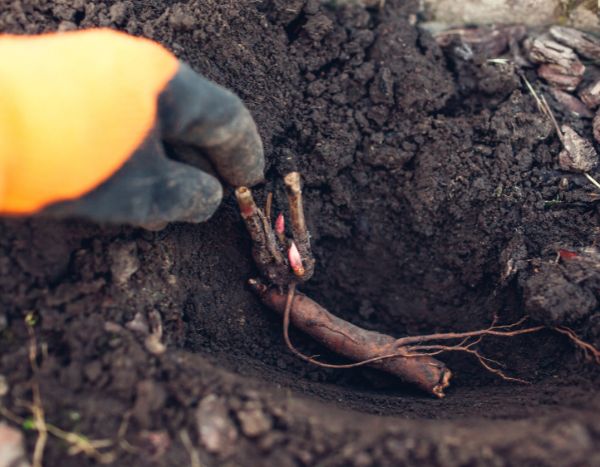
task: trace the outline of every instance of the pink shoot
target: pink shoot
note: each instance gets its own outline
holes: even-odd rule
[[[304,275],[305,271],[304,266],[303,268],[302,260],[296,245],[292,240],[290,247],[288,251],[288,257],[291,268],[296,276],[301,277]]]
[[[280,213],[277,218],[275,222],[275,230],[278,235],[280,235],[284,234],[285,228],[285,220],[283,214],[284,213]]]

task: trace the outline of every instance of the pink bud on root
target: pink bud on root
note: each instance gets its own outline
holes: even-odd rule
[[[282,235],[284,233],[285,229],[285,221],[284,217],[282,213],[280,213],[277,218],[275,222],[275,230],[278,235]]]
[[[301,277],[304,275],[305,271],[304,266],[303,268],[302,260],[296,245],[292,240],[290,247],[288,251],[288,257],[291,268],[296,276]]]

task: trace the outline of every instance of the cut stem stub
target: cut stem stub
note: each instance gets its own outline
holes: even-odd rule
[[[300,176],[298,172],[291,172],[284,179],[288,201],[290,209],[291,227],[293,239],[286,238],[284,230],[285,223],[282,217],[277,217],[275,230],[271,224],[271,219],[256,204],[253,198],[251,190],[247,187],[239,187],[236,191],[236,196],[244,222],[252,239],[254,260],[262,275],[271,283],[286,288],[291,282],[305,282],[313,275],[315,262],[310,247],[310,235],[307,229],[304,217]]]

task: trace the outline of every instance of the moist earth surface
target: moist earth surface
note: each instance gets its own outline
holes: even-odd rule
[[[304,178],[305,209],[317,264],[316,274],[302,290],[335,314],[361,326],[396,336],[485,328],[495,318],[508,324],[527,314],[547,325],[568,325],[589,342],[600,347],[599,265],[595,250],[580,254],[586,261],[556,260],[559,249],[581,252],[596,245],[599,210],[594,188],[584,177],[559,171],[560,142],[512,67],[476,60],[466,63],[443,54],[429,34],[416,28],[416,4],[391,0],[371,7],[341,2],[326,4],[311,0],[94,2],[14,1],[0,9],[0,32],[23,34],[106,26],[159,41],[199,72],[236,92],[251,110],[264,140],[268,180],[255,191],[261,203],[273,191],[275,211],[285,210],[282,176],[298,169]],[[464,355],[441,356],[456,374],[446,398],[437,401],[373,369],[337,370],[318,368],[295,358],[283,344],[280,318],[262,306],[245,284],[258,273],[251,261],[250,245],[230,188],[218,213],[203,225],[174,224],[159,232],[92,224],[81,220],[11,219],[0,221],[0,373],[8,388],[0,403],[23,417],[30,416],[20,402],[31,400],[32,373],[28,358],[28,321],[42,350],[37,375],[47,422],[93,439],[119,439],[115,465],[189,465],[195,448],[203,465],[600,465],[599,373],[562,335],[549,331],[519,337],[487,339],[481,347],[485,354],[507,364],[507,373],[530,381],[528,385],[504,382]],[[45,453],[46,465],[81,466],[96,463],[85,455],[69,456],[64,442],[51,437]],[[293,329],[291,338],[304,352],[332,362],[344,361]],[[165,353],[148,344],[147,332],[159,318],[162,323]],[[557,112],[557,117],[585,133],[590,125]],[[32,451],[37,433],[27,431],[28,452]]]

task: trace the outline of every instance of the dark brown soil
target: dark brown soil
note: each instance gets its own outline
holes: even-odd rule
[[[15,1],[0,8],[0,31],[19,34],[107,25],[160,41],[197,70],[238,93],[253,112],[264,139],[268,161],[268,183],[258,191],[276,190],[276,208],[283,208],[280,176],[295,167],[305,176],[307,217],[312,234],[318,271],[304,291],[338,315],[364,327],[397,335],[473,329],[488,325],[496,313],[506,323],[528,312],[545,323],[567,323],[592,344],[600,346],[599,263],[594,252],[570,261],[554,262],[559,248],[579,252],[597,241],[599,211],[586,178],[558,171],[559,142],[512,70],[491,64],[461,65],[446,57],[429,36],[413,26],[413,3],[388,0],[383,11],[352,6],[323,6],[315,0],[212,0],[126,2]],[[484,351],[507,363],[510,373],[531,380],[531,385],[508,384],[488,374],[468,357],[442,357],[456,373],[448,398],[437,401],[372,370],[323,370],[296,359],[283,345],[280,319],[267,311],[244,285],[256,272],[250,258],[250,244],[230,192],[214,219],[202,225],[173,225],[158,233],[71,221],[7,220],[0,223],[0,371],[11,389],[1,403],[25,417],[28,413],[16,403],[31,398],[25,315],[34,312],[38,341],[47,345],[40,382],[47,421],[93,438],[114,437],[126,413],[132,413],[126,436],[134,451],[120,449],[115,465],[190,465],[180,434],[185,428],[199,451],[202,465],[600,465],[600,370],[584,361],[563,336],[549,332],[506,340],[488,339]],[[161,314],[168,351],[157,357],[146,351],[143,335],[125,324],[154,310]],[[68,457],[64,442],[51,438],[46,453],[46,465],[79,466],[95,464],[84,456]],[[293,341],[306,352],[334,362],[336,358],[300,333],[292,333]],[[28,432],[28,449],[33,446],[36,432]],[[207,447],[207,433],[214,435],[211,453]]]

